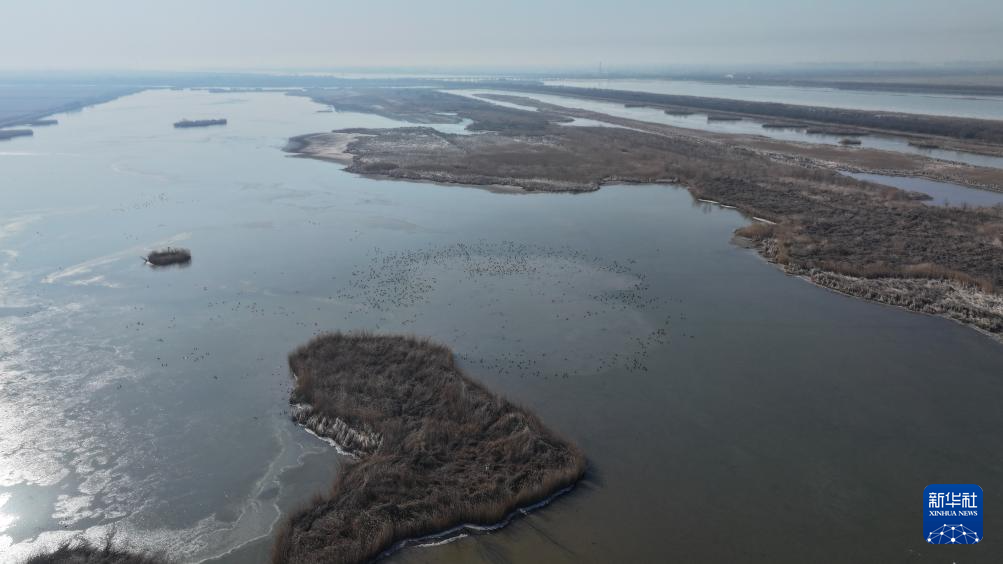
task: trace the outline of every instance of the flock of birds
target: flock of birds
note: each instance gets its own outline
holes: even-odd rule
[[[460,362],[476,371],[520,378],[567,378],[586,373],[648,372],[652,352],[676,339],[694,338],[679,330],[685,314],[670,315],[674,300],[653,289],[633,260],[615,261],[567,245],[553,246],[525,242],[481,240],[390,251],[375,246],[359,266],[342,276],[324,276],[310,283],[313,289],[272,291],[244,287],[227,296],[211,291],[200,308],[203,324],[221,326],[264,318],[286,318],[291,326],[306,328],[313,334],[360,326],[375,327],[382,331],[409,331],[436,336],[457,350]],[[201,364],[212,356],[203,342],[187,351],[178,350],[175,360]],[[125,326],[134,331],[149,329],[144,321],[131,321]],[[156,325],[168,329],[177,329],[177,319],[173,316]],[[161,368],[168,368],[168,356],[162,353],[155,356]],[[195,291],[209,292],[201,283]]]
[[[461,362],[502,375],[566,378],[582,371],[605,371],[646,372],[652,348],[669,343],[672,315],[665,315],[659,322],[637,321],[624,330],[617,329],[625,311],[663,310],[667,300],[654,292],[643,274],[632,267],[633,261],[621,262],[586,253],[569,245],[552,246],[512,241],[482,240],[398,251],[373,248],[368,265],[353,270],[348,284],[338,292],[338,301],[355,304],[358,312],[384,314],[383,321],[406,329],[451,309],[464,313],[471,309],[481,310],[486,321],[477,331],[481,337],[464,342],[465,335],[458,330],[451,343],[458,349]],[[566,335],[579,335],[571,346],[584,349],[566,357],[543,350],[539,342],[527,347],[524,342],[535,332],[557,345],[567,346]],[[485,333],[498,347],[479,347]]]

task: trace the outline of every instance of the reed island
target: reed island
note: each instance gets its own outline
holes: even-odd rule
[[[319,436],[330,439],[359,459],[342,467],[330,493],[305,510],[291,516],[276,537],[271,560],[276,564],[309,562],[364,563],[424,538],[448,536],[463,530],[465,525],[493,525],[504,521],[513,511],[548,500],[576,483],[584,474],[587,460],[577,447],[553,433],[533,414],[496,395],[461,371],[448,347],[415,337],[364,333],[333,333],[320,336],[289,354],[289,366],[296,383],[291,395],[293,418]]]
[[[146,262],[152,266],[158,267],[163,266],[189,264],[192,259],[190,250],[182,248],[175,248],[169,247],[165,249],[152,251],[145,258]]]

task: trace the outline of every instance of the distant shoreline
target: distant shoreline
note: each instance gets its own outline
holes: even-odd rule
[[[851,127],[863,130],[911,136],[932,136],[970,144],[1003,144],[1003,121],[994,120],[882,111],[875,111],[773,102],[760,102],[729,98],[657,93],[572,86],[555,86],[520,84],[514,85],[498,82],[478,86],[478,88],[510,91],[516,93],[543,94],[644,106],[673,110],[697,110],[718,116],[754,117],[814,124],[829,127]],[[972,149],[962,149],[977,152]]]
[[[352,173],[386,178],[472,185],[510,185],[532,192],[590,192],[613,183],[670,183],[684,186],[696,197],[738,209],[748,217],[766,219],[737,230],[765,257],[793,275],[808,275],[815,284],[866,299],[948,317],[993,334],[1003,335],[1003,273],[992,267],[1003,260],[997,237],[1003,232],[1003,208],[928,207],[913,193],[878,184],[848,180],[839,170],[862,170],[951,181],[955,175],[970,185],[999,190],[1003,171],[872,149],[809,146],[746,135],[719,134],[640,122],[582,110],[568,110],[537,102],[538,111],[516,110],[450,94],[385,89],[380,91],[322,93],[321,103],[352,104],[353,110],[381,114],[388,108],[399,114],[452,111],[475,122],[467,129],[486,132],[469,136],[443,133],[429,127],[345,130],[297,137],[285,150],[323,160],[325,146],[337,146],[337,159]],[[624,127],[571,127],[563,125],[568,116],[600,119]],[[346,134],[359,135],[348,143]]]
[[[148,89],[144,87],[136,87],[113,92],[102,96],[92,97],[33,110],[11,117],[0,119],[0,128],[19,126],[29,126],[33,127],[55,125],[49,117],[54,115],[64,113],[77,111],[92,106],[109,102],[122,97],[138,93]]]
[[[546,504],[567,491],[585,475],[586,460],[580,449],[549,430],[536,416],[497,395],[459,369],[452,350],[429,340],[410,336],[339,332],[321,335],[289,354],[289,368],[296,381],[291,396],[293,420],[358,457],[357,461],[342,467],[328,496],[316,498],[309,507],[293,514],[276,534],[272,552],[272,563],[317,562],[352,564],[368,562],[410,545],[447,540],[469,530],[492,530],[508,523],[514,516]]]

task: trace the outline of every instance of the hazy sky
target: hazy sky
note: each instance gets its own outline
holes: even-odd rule
[[[1003,59],[1003,0],[701,0],[517,0],[495,1],[425,0],[0,0],[0,69],[230,69],[323,68],[365,66],[572,66],[593,68],[602,60],[608,65],[735,64],[755,63],[995,60]]]

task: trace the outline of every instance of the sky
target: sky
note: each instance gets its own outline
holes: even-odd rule
[[[0,70],[296,70],[365,67],[485,68],[594,67],[681,65],[738,65],[810,63],[999,61],[1003,56],[1003,0],[713,0],[691,1],[665,0],[348,0],[0,0]]]

